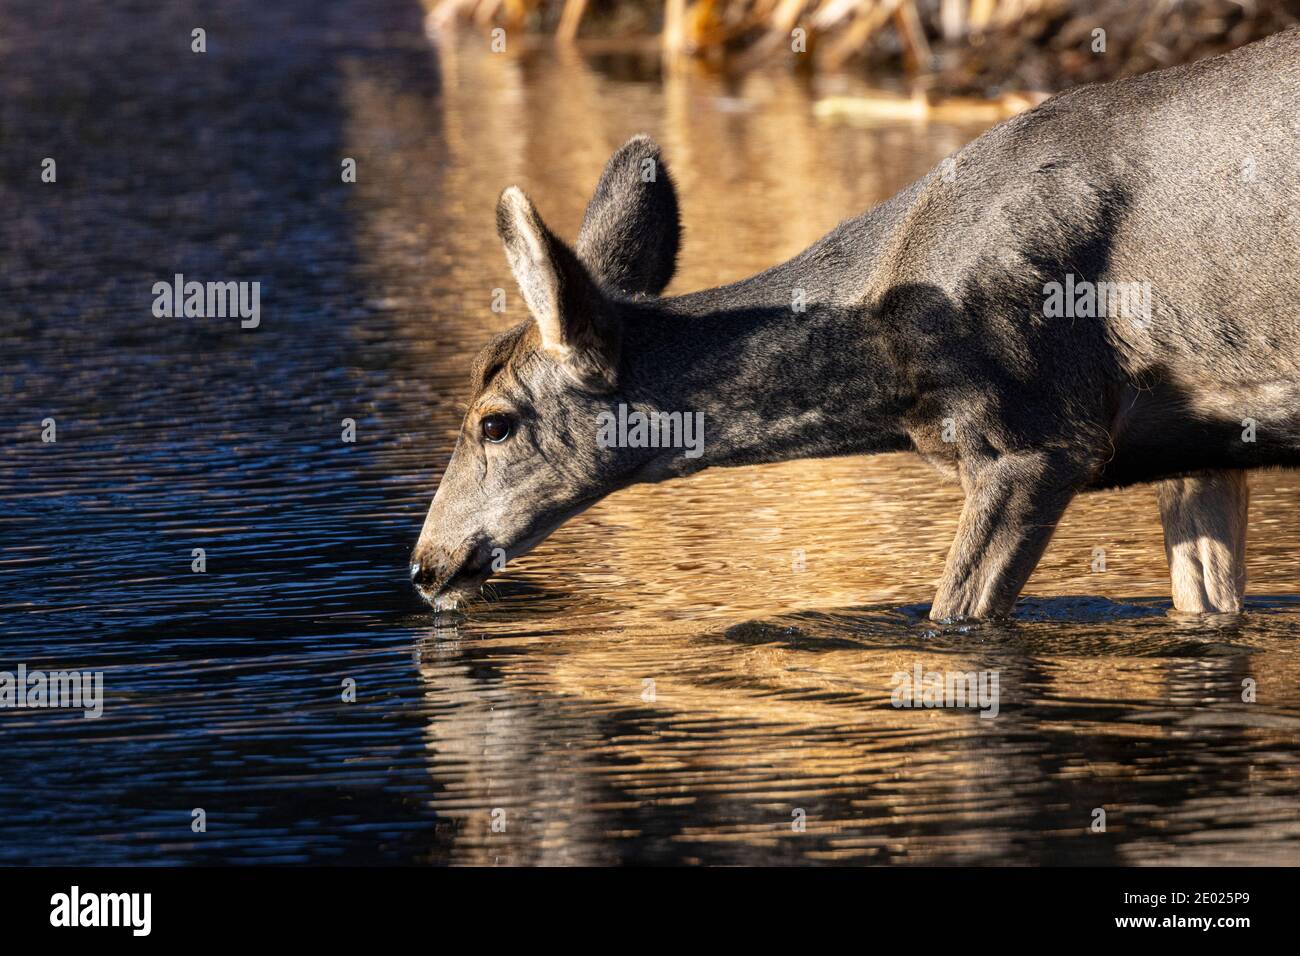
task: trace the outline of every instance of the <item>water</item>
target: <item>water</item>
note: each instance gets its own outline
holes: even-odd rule
[[[75,5],[0,2],[0,186],[7,215],[0,223],[0,665],[104,671],[104,717],[65,711],[0,711],[0,863],[889,863],[1300,863],[1297,475],[1253,476],[1250,613],[1202,621],[1172,617],[1154,496],[1149,488],[1088,496],[1070,509],[1014,625],[936,629],[924,617],[960,507],[959,492],[905,455],[728,471],[619,494],[565,528],[495,584],[496,598],[461,621],[435,621],[406,586],[406,559],[458,426],[470,357],[490,335],[524,316],[492,227],[499,189],[522,184],[557,231],[572,238],[605,157],[633,132],[649,131],[663,142],[682,194],[687,237],[675,292],[736,279],[792,255],[844,218],[893,193],[981,130],[984,122],[889,120],[863,126],[813,117],[815,99],[857,91],[850,81],[659,75],[652,58],[610,54],[586,61],[541,50],[491,56],[473,35],[432,52],[413,1]],[[154,319],[152,285],[179,272],[192,279],[261,281],[262,326],[242,331],[237,319]],[[1000,713],[891,707],[892,676],[923,671],[998,671]],[[208,30],[208,54],[189,52],[193,27]],[[490,311],[494,288],[510,290],[508,315]],[[44,156],[57,159],[57,184],[39,182]],[[357,159],[358,183],[340,182],[342,158]],[[191,572],[192,549],[206,549],[207,573]],[[344,417],[357,422],[356,444],[340,441]],[[1090,833],[1095,807],[1106,810],[1106,833]],[[57,443],[39,438],[46,417],[57,421]],[[1093,548],[1105,548],[1106,571],[1093,572]]]

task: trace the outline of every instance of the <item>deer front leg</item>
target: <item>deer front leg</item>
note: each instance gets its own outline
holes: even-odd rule
[[[1245,551],[1249,497],[1248,481],[1244,471],[1229,470],[1164,481],[1156,486],[1171,580],[1174,607],[1179,611],[1192,613],[1236,612],[1241,609],[1246,583]]]
[[[944,574],[929,616],[933,620],[1008,616],[1023,586],[1042,555],[1062,514],[1084,482],[1085,469],[1075,461],[1038,452],[1002,456],[973,466],[962,465],[966,498],[956,535],[947,558]]]

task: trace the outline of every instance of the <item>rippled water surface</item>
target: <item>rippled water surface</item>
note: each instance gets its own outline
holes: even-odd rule
[[[496,599],[455,622],[435,622],[406,586],[406,559],[456,432],[470,357],[490,335],[525,316],[492,228],[500,188],[522,184],[557,231],[572,238],[605,158],[633,132],[648,131],[662,141],[682,195],[686,240],[675,292],[733,280],[773,264],[913,180],[984,127],[960,114],[844,123],[814,113],[816,99],[857,93],[854,83],[784,75],[661,77],[652,58],[562,56],[545,49],[490,55],[476,36],[431,47],[415,1],[76,5],[0,0],[0,586],[0,665],[104,671],[105,714],[0,709],[0,861],[48,863],[204,862],[709,863],[1300,863],[1300,517],[1294,472],[1253,476],[1250,612],[1235,619],[1173,618],[1153,492],[1140,488],[1078,500],[1032,579],[1016,625],[936,629],[924,617],[958,513],[959,492],[908,456],[834,460],[721,472],[618,494],[559,532],[495,583]],[[151,287],[173,277],[262,282],[262,325],[243,331],[237,319],[154,319]],[[922,671],[997,671],[1000,713],[891,707],[892,676]],[[208,54],[189,52],[193,27],[207,28]],[[56,158],[58,183],[40,182],[42,158]],[[357,159],[358,183],[341,183],[342,158]],[[509,313],[491,311],[495,288],[509,289]],[[192,549],[206,549],[207,573],[191,572]],[[356,420],[356,443],[341,442],[342,419]],[[40,440],[45,418],[56,420],[57,443]],[[1090,832],[1096,807],[1106,810],[1106,833]],[[207,832],[191,831],[194,809],[206,811]]]

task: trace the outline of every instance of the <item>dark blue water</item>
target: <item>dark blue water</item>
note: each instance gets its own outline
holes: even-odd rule
[[[4,5],[3,192],[9,215],[0,230],[3,547],[3,664],[103,670],[108,702],[99,721],[53,711],[0,713],[5,771],[0,776],[0,857],[10,862],[399,861],[438,855],[427,774],[417,757],[423,716],[409,670],[416,605],[401,584],[403,559],[428,491],[430,456],[405,456],[410,471],[376,466],[376,447],[403,459],[401,429],[374,427],[379,416],[415,418],[419,406],[392,408],[383,380],[401,357],[358,267],[348,186],[342,183],[344,74],[353,67],[414,94],[437,96],[438,81],[416,9],[404,3],[39,4]],[[237,319],[155,319],[152,286],[176,273],[201,280],[261,282],[262,325],[243,331]],[[208,53],[191,53],[190,30],[207,29]],[[208,833],[191,833],[192,808],[208,811]],[[357,704],[339,700],[345,676],[359,684]],[[57,183],[40,182],[40,161],[56,159]],[[356,445],[339,440],[347,416],[359,423]],[[206,549],[207,573],[191,573],[193,548]],[[40,441],[44,418],[56,420],[57,442]]]
[[[907,459],[852,460],[737,471],[620,495],[575,523],[497,584],[497,600],[456,621],[434,621],[405,584],[406,559],[457,426],[470,354],[521,312],[491,313],[492,290],[510,285],[490,215],[498,190],[520,181],[567,236],[609,150],[642,128],[663,138],[683,191],[687,234],[681,289],[735,278],[791,254],[840,219],[892,193],[980,130],[977,125],[826,126],[812,117],[818,90],[789,77],[667,79],[646,64],[570,62],[542,51],[493,56],[473,34],[434,52],[415,1],[71,4],[1,0],[0,26],[0,666],[103,672],[103,717],[67,710],[0,710],[0,863],[1263,862],[1300,862],[1300,689],[1294,475],[1259,476],[1254,492],[1251,613],[1227,621],[1170,618],[1154,503],[1145,490],[1092,498],[1071,511],[1014,626],[935,630],[923,618],[960,499]],[[999,672],[1000,715],[891,707],[890,677],[915,667]],[[261,282],[261,325],[241,330],[238,318],[155,318],[153,284],[179,273],[196,280]],[[1098,543],[1111,555],[1106,575],[1088,568]],[[207,30],[207,54],[190,52],[193,28]],[[358,182],[341,182],[343,158],[357,159]],[[40,182],[44,157],[56,159],[57,183]],[[1090,831],[1095,808],[1107,810],[1107,832]]]

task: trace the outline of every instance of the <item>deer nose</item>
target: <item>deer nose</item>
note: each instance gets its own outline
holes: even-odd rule
[[[426,555],[417,556],[413,554],[410,560],[409,574],[412,584],[417,586],[431,584],[436,575],[435,563]]]
[[[444,577],[448,569],[447,558],[440,549],[430,548],[421,548],[411,554],[409,568],[409,574],[412,584],[418,588],[431,588]]]

